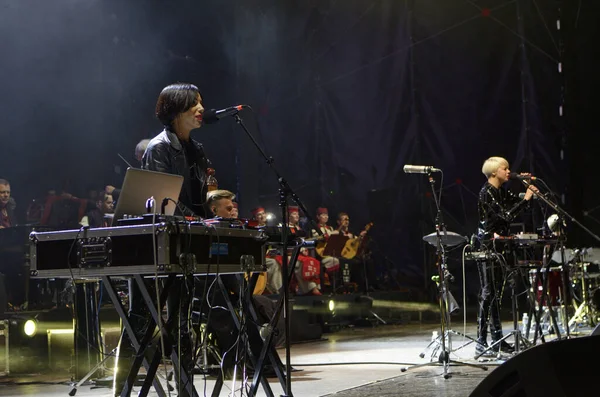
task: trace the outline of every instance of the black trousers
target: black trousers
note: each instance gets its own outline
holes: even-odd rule
[[[500,317],[501,296],[503,283],[502,265],[497,261],[493,260],[483,261],[478,263],[478,267],[480,283],[478,318],[478,341],[483,344],[486,343],[488,332],[488,322],[491,332],[493,342],[501,339],[503,335]]]
[[[191,337],[190,321],[188,320],[193,296],[193,277],[177,277],[172,283],[167,300],[167,310],[169,321],[166,326],[171,328],[171,339],[175,346],[167,344],[165,348],[166,355],[170,356],[172,349],[177,348],[182,369],[186,369],[190,377],[190,382],[193,382],[194,355]],[[129,279],[129,319],[137,339],[141,341],[152,321],[151,315],[135,279]],[[115,396],[120,394],[136,354],[130,336],[123,330],[119,344],[115,368],[113,391]],[[150,343],[144,353],[149,360],[157,349],[161,349],[160,335],[157,335]],[[156,306],[156,291],[154,279],[144,279],[145,285]],[[182,392],[179,396],[188,396],[185,390],[186,385],[179,385],[179,367],[175,364],[174,369],[177,389],[181,388]]]

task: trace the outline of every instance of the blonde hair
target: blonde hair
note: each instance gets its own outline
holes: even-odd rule
[[[234,200],[236,196],[235,195],[235,194],[230,191],[221,189],[222,190],[213,190],[208,192],[207,195],[207,202],[209,209],[211,205],[213,205],[218,201],[222,199],[227,199]]]
[[[505,158],[501,157],[491,157],[484,161],[482,168],[482,173],[489,179],[500,167],[505,166],[509,166],[508,162]]]

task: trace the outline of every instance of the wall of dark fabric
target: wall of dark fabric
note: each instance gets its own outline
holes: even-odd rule
[[[578,138],[593,131],[583,120],[591,120],[594,89],[585,76],[597,77],[591,62],[596,11],[586,2],[578,12],[576,2],[541,0],[451,2],[439,0],[330,0],[286,1],[276,0],[144,1],[92,1],[87,2],[31,0],[5,3],[0,17],[0,34],[11,39],[0,41],[0,76],[4,89],[0,175],[11,180],[20,209],[50,186],[62,186],[68,179],[77,195],[89,185],[120,184],[126,167],[117,152],[133,163],[133,149],[138,140],[156,135],[162,128],[152,115],[160,88],[177,80],[199,84],[207,107],[219,108],[241,103],[252,105],[253,113],[245,112],[242,119],[310,210],[326,205],[333,216],[340,211],[349,212],[355,232],[372,220],[378,269],[405,283],[421,287],[430,286],[431,250],[420,238],[434,230],[435,209],[426,176],[403,174],[403,164],[430,164],[444,170],[442,205],[448,230],[468,236],[476,230],[476,194],[484,181],[480,166],[487,157],[502,154],[516,171],[532,171],[579,210],[593,207],[595,195],[568,184],[581,174],[569,170],[593,160],[593,151]],[[277,212],[278,181],[243,131],[230,119],[192,133],[203,144],[214,165],[220,185],[238,193],[242,217],[258,204]],[[562,119],[558,114],[564,78],[573,113]],[[541,225],[543,214],[527,218],[530,230]],[[571,57],[562,76],[557,69],[565,54]],[[556,18],[565,17],[565,30],[556,30]]]

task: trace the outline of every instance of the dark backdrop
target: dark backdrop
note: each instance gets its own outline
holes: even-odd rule
[[[593,230],[600,231],[593,210],[598,203],[595,184],[586,177],[593,176],[597,74],[597,2],[542,0],[485,1],[399,0],[206,0],[150,1],[0,0],[0,78],[2,83],[0,176],[9,179],[20,210],[50,187],[68,186],[75,194],[83,195],[86,188],[120,183],[126,166],[116,154],[121,153],[132,163],[136,141],[157,134],[161,127],[152,114],[160,88],[175,81],[193,82],[200,86],[207,107],[220,108],[239,103],[251,104],[253,111],[243,113],[244,121],[310,210],[326,205],[332,214],[348,211],[355,232],[371,220],[378,268],[404,282],[426,287],[432,266],[421,236],[433,232],[435,212],[426,176],[403,174],[403,164],[430,164],[444,170],[442,205],[449,230],[468,236],[476,231],[476,194],[484,180],[480,166],[487,157],[498,154],[510,160],[513,171],[530,171],[543,178],[568,208]],[[277,214],[277,183],[273,174],[234,120],[223,120],[218,125],[205,127],[192,134],[204,145],[216,169],[220,186],[237,192],[243,217],[258,203]],[[529,216],[527,227],[531,230],[541,226],[542,218]],[[594,244],[582,233],[572,230],[582,244]]]

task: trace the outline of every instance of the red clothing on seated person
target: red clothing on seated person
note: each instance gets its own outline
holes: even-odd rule
[[[301,254],[298,256],[298,260],[302,265],[302,278],[307,281],[313,281],[318,282],[320,274],[320,262],[316,258]],[[279,265],[282,266],[282,256],[278,254],[275,258]]]

